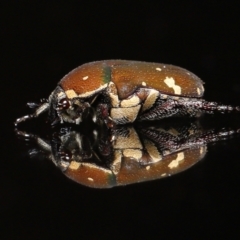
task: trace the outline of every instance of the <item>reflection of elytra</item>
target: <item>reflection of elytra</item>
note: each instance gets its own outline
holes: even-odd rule
[[[207,146],[197,147],[198,148],[188,149],[184,150],[178,153],[174,153],[165,157],[164,159],[156,163],[150,164],[145,166],[140,164],[136,160],[129,158],[123,158],[119,172],[115,175],[111,170],[104,168],[96,166],[95,164],[81,163],[78,169],[73,169],[69,168],[63,173],[68,177],[74,181],[87,186],[97,188],[110,188],[116,186],[126,185],[136,183],[147,181],[154,180],[173,175],[183,171],[189,168],[195,164],[199,161],[206,155]]]
[[[46,141],[34,135],[24,135],[34,138],[47,157],[53,161],[57,167],[61,169],[66,176],[74,181],[87,186],[98,188],[109,188],[115,186],[126,185],[134,183],[158,179],[181,172],[192,166],[205,156],[207,149],[207,143],[214,142],[234,133],[234,131],[222,131],[216,132],[212,130],[208,131],[204,131],[192,122],[187,125],[177,127],[165,126],[151,126],[145,127],[137,126],[137,128],[130,127],[119,127],[106,131],[105,125],[99,127],[97,132],[87,133],[83,134],[77,131],[67,131],[65,132],[60,130],[61,134],[55,133],[54,136],[59,136],[58,140],[51,141],[52,146]],[[66,151],[68,158],[65,157],[64,151]],[[92,134],[96,137],[91,137]]]

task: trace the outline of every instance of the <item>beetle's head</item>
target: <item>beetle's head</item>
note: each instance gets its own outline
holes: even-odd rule
[[[78,124],[82,121],[83,115],[86,114],[88,109],[89,109],[90,105],[88,102],[76,97],[72,99],[68,98],[66,94],[62,88],[58,86],[52,93],[49,98],[49,104],[50,102],[49,111],[49,115],[50,121],[54,124],[59,121],[62,123],[65,122],[71,123]]]

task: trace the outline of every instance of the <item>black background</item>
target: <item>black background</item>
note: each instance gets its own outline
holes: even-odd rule
[[[170,178],[106,190],[91,189],[77,184],[69,180],[47,160],[39,161],[29,158],[26,145],[15,136],[13,123],[15,119],[29,112],[25,107],[25,102],[38,100],[49,95],[61,77],[78,65],[95,60],[112,59],[126,59],[169,63],[186,68],[201,77],[205,83],[205,99],[236,105],[240,103],[240,86],[239,77],[240,55],[240,19],[238,5],[233,1],[89,1],[0,1],[1,33],[0,39],[1,45],[1,109],[0,216],[0,239],[55,239],[59,237],[66,239],[102,239],[107,238],[136,239],[140,237],[147,239],[199,239],[225,236],[229,239],[239,238],[240,166],[240,141],[238,137],[214,144],[210,144],[205,159],[188,171]],[[231,115],[227,117],[210,117],[213,126],[221,120],[223,125],[232,125],[240,127],[239,114]]]

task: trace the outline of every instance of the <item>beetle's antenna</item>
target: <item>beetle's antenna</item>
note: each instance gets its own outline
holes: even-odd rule
[[[34,113],[32,114],[26,115],[22,117],[17,119],[14,124],[17,127],[19,123],[23,122],[29,119],[31,119],[37,117],[41,114],[49,109],[50,105],[48,102],[46,102],[44,103],[38,107]]]

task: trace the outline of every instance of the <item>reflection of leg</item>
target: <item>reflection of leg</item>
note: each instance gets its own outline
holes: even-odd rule
[[[227,137],[237,133],[237,131],[231,130],[227,130],[223,129],[219,131],[212,130],[206,131],[201,130],[203,129],[199,129],[193,125],[189,127],[188,132],[187,129],[183,129],[183,131],[174,136],[171,132],[166,132],[160,129],[148,128],[140,128],[139,130],[143,135],[145,137],[155,144],[160,154],[164,157],[172,153],[186,149],[199,147],[204,146],[211,142],[215,142],[223,140]]]

